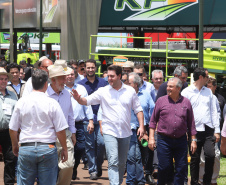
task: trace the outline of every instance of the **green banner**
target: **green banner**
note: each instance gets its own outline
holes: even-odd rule
[[[60,43],[60,33],[43,33],[43,43]],[[18,32],[17,37],[18,35],[18,43],[22,42],[20,41],[20,37],[25,34],[27,34],[29,36],[30,44],[38,44],[39,42],[39,35],[40,37],[39,33],[30,33]],[[9,38],[10,40],[10,37],[9,32],[0,32],[0,43],[10,43]]]
[[[99,26],[101,27],[110,26],[179,26],[195,26],[199,25],[199,0],[102,0],[101,15]],[[204,25],[226,25],[226,13],[225,9],[226,5],[226,0],[209,0],[205,1],[203,9],[204,9]]]

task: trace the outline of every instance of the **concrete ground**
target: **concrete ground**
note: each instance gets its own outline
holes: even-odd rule
[[[77,179],[75,181],[71,181],[71,185],[75,185],[73,184],[80,185],[107,185],[109,184],[108,173],[108,167],[107,169],[108,164],[106,160],[105,159],[103,166],[103,172],[102,177],[101,177],[97,180],[91,180],[89,179],[89,175],[88,170],[84,170],[82,169],[84,165],[82,164],[79,165],[78,170]],[[0,185],[4,185],[3,176],[4,168],[4,164],[1,160],[0,163]],[[125,174],[123,184],[121,185],[126,185],[125,180],[126,182],[126,176]]]

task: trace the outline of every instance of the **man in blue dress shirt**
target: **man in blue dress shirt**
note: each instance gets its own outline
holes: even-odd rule
[[[92,180],[96,180],[98,176],[99,177],[102,176],[102,166],[104,158],[104,144],[103,137],[100,133],[100,128],[99,124],[97,120],[97,115],[99,107],[99,105],[92,105],[92,108],[94,116],[93,123],[94,121],[94,132],[90,135],[88,130],[87,132],[87,127],[89,123],[87,118],[84,119],[84,128],[86,144],[86,153],[88,161],[89,171],[91,181]],[[96,91],[98,88],[103,87],[107,85],[107,83],[104,79],[100,78],[95,75],[96,67],[96,61],[92,59],[90,59],[85,62],[85,70],[87,75],[84,79],[79,82],[78,83],[78,84],[83,85],[86,89],[89,95]]]
[[[141,158],[141,153],[140,149],[138,145],[137,132],[137,128],[139,128],[139,123],[137,118],[133,110],[132,112],[130,125],[131,123],[131,129],[133,133],[131,137],[130,146],[127,159],[127,176],[126,183],[129,184],[134,184],[136,183],[140,185],[145,184],[147,180],[148,185],[149,184],[154,184],[154,180],[151,177],[151,172],[153,153],[149,148],[144,148],[146,156],[145,157],[145,167],[144,167],[146,175],[146,179],[145,181],[144,175],[143,166]],[[134,72],[130,73],[129,74],[129,85],[133,87],[135,90],[137,94],[142,108],[143,108],[144,118],[145,118],[144,125],[148,125],[155,105],[150,94],[145,90],[139,89],[142,84],[142,81],[139,75]],[[147,141],[148,140],[148,136],[146,136]]]

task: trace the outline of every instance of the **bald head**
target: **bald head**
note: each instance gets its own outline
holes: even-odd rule
[[[41,62],[40,69],[45,71],[48,72],[47,66],[48,68],[49,66],[54,64],[53,63],[52,61],[48,59],[45,59]]]

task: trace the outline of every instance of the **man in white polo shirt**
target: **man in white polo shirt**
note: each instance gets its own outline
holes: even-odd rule
[[[122,69],[120,66],[112,65],[108,67],[108,79],[109,85],[100,88],[96,91],[87,97],[82,97],[78,94],[76,90],[72,90],[74,98],[78,101],[79,104],[86,105],[91,105],[100,104],[102,111],[102,130],[108,161],[108,171],[110,183],[112,185],[118,185],[122,183],[123,179],[124,170],[130,143],[130,139],[132,134],[130,123],[131,117],[131,110],[134,110],[134,112],[137,116],[140,126],[137,133],[141,138],[144,133],[144,119],[142,107],[140,105],[138,97],[135,91],[132,87],[126,85],[121,82]]]
[[[38,69],[32,73],[32,83],[34,90],[25,98],[21,98],[16,105],[9,125],[14,155],[18,156],[18,167],[17,184],[34,184],[37,174],[39,179],[39,184],[45,184],[54,185],[56,184],[58,168],[58,158],[57,149],[55,145],[56,139],[60,141],[62,148],[61,156],[62,162],[65,162],[68,158],[66,142],[66,136],[65,129],[69,127],[63,113],[59,105],[55,100],[48,98],[45,92],[48,86],[47,79],[48,81],[48,74],[44,71]],[[18,145],[18,138],[19,130],[21,130],[19,137],[20,148]]]

